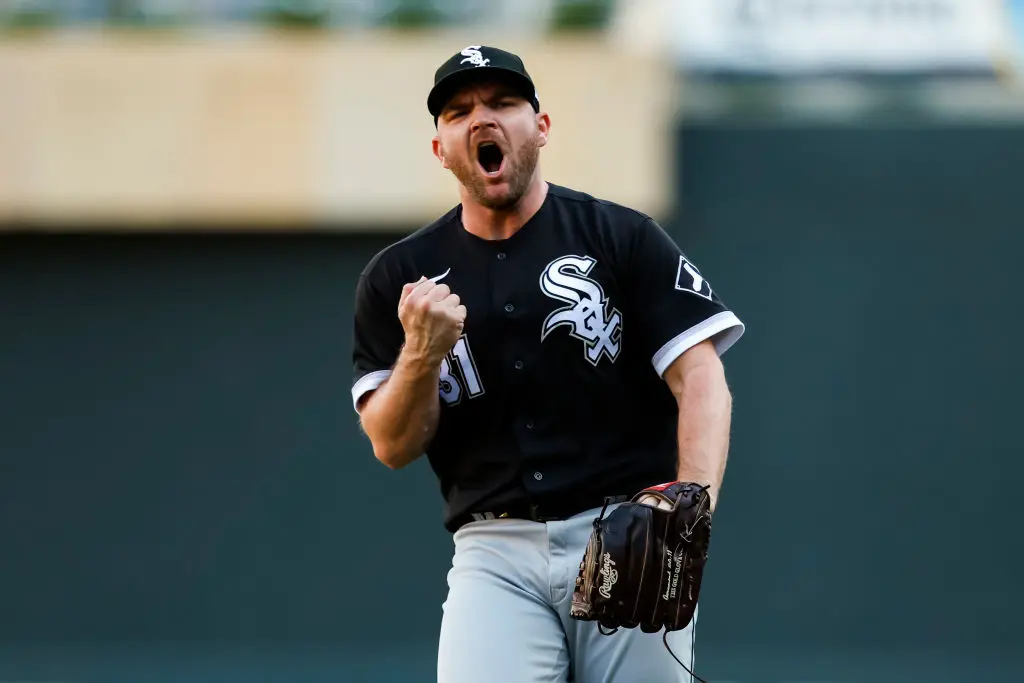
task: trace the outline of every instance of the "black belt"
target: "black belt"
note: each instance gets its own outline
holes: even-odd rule
[[[521,501],[510,504],[498,510],[466,513],[454,519],[452,526],[456,529],[470,522],[500,519],[519,519],[537,522],[546,522],[563,520],[576,515],[586,510],[623,502],[630,499],[632,494],[622,494],[620,495],[597,496],[571,499],[559,498],[547,501]]]

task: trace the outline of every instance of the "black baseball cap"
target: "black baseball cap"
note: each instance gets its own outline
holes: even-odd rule
[[[507,80],[519,88],[524,96],[531,104],[535,110],[539,112],[539,103],[535,86],[520,57],[507,51],[492,47],[476,45],[467,47],[451,57],[435,71],[434,84],[428,96],[427,104],[429,113],[434,117],[436,123],[440,113],[448,101],[463,85],[476,79],[498,76]]]

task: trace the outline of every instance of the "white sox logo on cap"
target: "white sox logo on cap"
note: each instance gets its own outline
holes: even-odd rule
[[[484,72],[491,72],[495,78],[503,78],[507,83],[511,83],[520,94],[529,101],[536,112],[540,109],[535,86],[525,67],[521,58],[514,54],[492,46],[470,45],[455,53],[436,70],[434,76],[434,83],[428,95],[427,104],[428,111],[435,119],[435,125],[446,103],[459,88],[467,83],[479,81],[478,75]]]
[[[482,46],[478,45],[474,46],[469,46],[463,49],[460,54],[467,58],[465,58],[459,63],[469,63],[479,67],[485,66],[490,63],[490,59],[485,58],[480,50]]]

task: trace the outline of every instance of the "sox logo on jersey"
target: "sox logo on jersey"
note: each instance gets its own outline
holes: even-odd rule
[[[615,308],[609,309],[609,301],[599,283],[587,276],[596,264],[596,259],[589,256],[566,255],[555,259],[545,267],[540,279],[540,287],[547,296],[571,304],[554,311],[547,316],[543,326],[541,339],[542,343],[551,332],[561,326],[569,326],[570,335],[585,342],[585,357],[595,367],[605,355],[614,363],[619,354],[622,322],[621,313]]]

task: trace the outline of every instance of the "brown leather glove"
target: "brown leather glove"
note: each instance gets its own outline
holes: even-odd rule
[[[597,517],[580,569],[574,591],[570,615],[579,621],[598,621],[601,627],[610,629],[639,627],[646,632],[683,630],[690,622],[695,612],[705,564],[707,560],[711,526],[710,498],[706,487],[686,482],[671,482],[643,490],[608,514]]]

